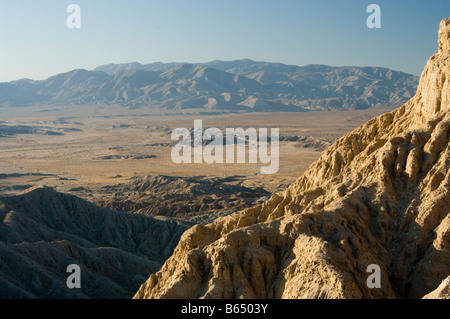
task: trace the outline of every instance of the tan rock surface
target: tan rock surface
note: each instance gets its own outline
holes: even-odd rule
[[[450,193],[449,153],[450,115],[450,18],[441,22],[439,33],[439,52],[430,58],[423,72],[417,94],[406,104],[394,111],[375,118],[342,138],[323,152],[322,156],[294,183],[285,191],[258,206],[238,212],[207,225],[198,225],[185,232],[173,254],[156,274],[152,274],[136,293],[135,298],[394,298],[399,297],[420,298],[437,288],[450,273]],[[365,283],[369,274],[365,271],[370,263],[381,266],[381,288],[369,289]]]
[[[423,299],[450,299],[450,277],[449,275],[441,284],[438,288],[430,293],[423,297]]]

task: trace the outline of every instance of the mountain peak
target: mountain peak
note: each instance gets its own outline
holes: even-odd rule
[[[438,33],[439,37],[439,52],[433,55],[427,63],[422,73],[417,92],[415,98],[412,102],[414,105],[416,116],[423,121],[428,121],[438,113],[442,111],[448,111],[450,108],[450,84],[448,80],[450,72],[449,62],[450,44],[450,17],[441,21]]]
[[[44,194],[56,194],[56,191],[52,188],[45,185],[38,185],[29,188],[25,190],[20,194],[25,195],[29,195],[31,196]]]
[[[194,72],[198,67],[198,66],[193,64],[187,63],[183,63],[161,74],[162,77],[165,78],[169,79],[188,76]]]
[[[450,51],[450,18],[446,18],[441,21],[439,31],[438,33],[439,37],[439,51],[441,52]]]

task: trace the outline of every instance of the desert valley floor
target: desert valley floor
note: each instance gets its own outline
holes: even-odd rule
[[[80,106],[49,108],[0,108],[0,195],[17,194],[30,187],[46,185],[60,192],[70,193],[89,200],[99,200],[109,196],[106,186],[120,185],[140,176],[152,176],[156,175],[189,177],[198,176],[223,178],[233,176],[235,182],[251,188],[262,187],[270,193],[282,190],[300,176],[309,165],[318,158],[321,152],[334,141],[365,122],[388,110],[368,110],[325,112],[223,114],[215,115],[189,113],[183,114],[151,114],[147,110],[116,107]],[[171,149],[175,142],[171,141],[171,132],[178,127],[192,128],[196,119],[203,119],[203,127],[217,127],[223,131],[227,127],[280,128],[280,167],[277,174],[263,175],[259,173],[260,164],[174,164],[171,159]]]

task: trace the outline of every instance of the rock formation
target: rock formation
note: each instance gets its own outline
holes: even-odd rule
[[[272,197],[262,204],[219,219],[207,225],[197,225],[184,233],[173,254],[156,274],[152,274],[136,293],[135,298],[421,298],[436,289],[450,275],[450,145],[450,18],[441,22],[439,33],[439,52],[432,56],[424,69],[416,95],[400,108],[373,119],[340,139],[324,151],[321,157],[294,183],[285,191]],[[366,268],[372,264],[380,265],[381,273],[381,288],[369,288],[366,283],[369,275]]]
[[[423,297],[423,299],[450,299],[450,276],[445,279],[437,289]]]
[[[247,208],[262,198],[270,198],[270,193],[260,187],[249,188],[242,185],[236,177],[216,178],[210,178],[198,176],[189,177],[156,175],[156,176],[135,177],[131,182],[118,185],[105,187],[108,195],[96,202],[99,206],[120,211],[125,211],[140,214],[183,218],[203,215],[228,214],[237,210]]]
[[[74,196],[58,193],[47,187],[37,187],[20,196],[0,197],[0,299],[9,298],[131,298],[142,282],[152,273],[158,270],[171,254],[181,235],[192,224],[171,220],[158,220],[150,217],[128,213],[111,211],[97,206]],[[66,280],[69,275],[66,271],[69,264],[78,264],[81,269],[81,289],[69,289],[66,285]]]

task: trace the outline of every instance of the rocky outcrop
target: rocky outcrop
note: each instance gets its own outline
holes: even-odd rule
[[[198,225],[185,232],[173,254],[156,274],[152,274],[136,293],[135,298],[420,298],[436,289],[450,273],[450,168],[450,18],[441,22],[439,33],[440,51],[430,58],[423,72],[416,95],[408,102],[394,111],[377,117],[344,136],[323,152],[320,158],[294,183],[286,190],[260,205],[219,219],[208,225]],[[372,264],[379,265],[381,272],[381,288],[369,288],[367,267]]]
[[[243,186],[238,178],[232,176],[224,178],[210,178],[197,176],[189,177],[156,175],[156,176],[135,177],[131,182],[118,185],[104,187],[107,194],[103,199],[95,201],[98,205],[106,208],[146,215],[185,218],[196,216],[220,214],[228,214],[234,211],[250,207],[262,198],[268,198],[272,194],[260,187],[251,188]]]
[[[171,220],[159,220],[146,216],[108,210],[97,206],[74,196],[58,193],[47,187],[39,187],[19,196],[0,197],[0,299],[17,298],[130,298],[150,273],[157,271],[171,254],[182,233],[192,225],[188,223]],[[81,269],[81,289],[69,289],[66,284],[66,280],[69,275],[66,271],[69,264],[78,264]]]
[[[450,299],[450,276],[449,276],[440,284],[438,288],[430,293],[423,297],[423,299]]]

